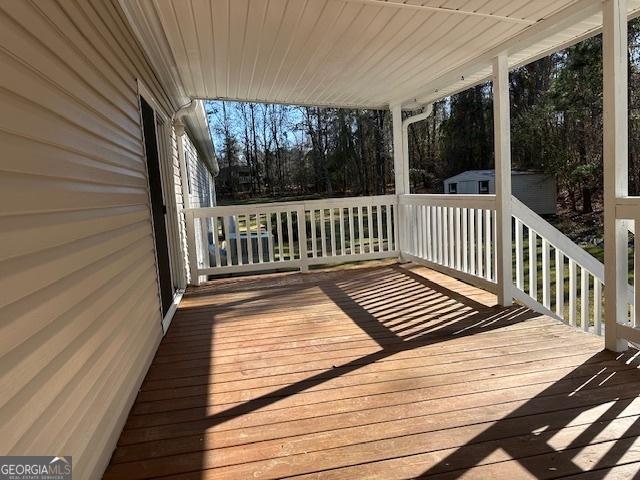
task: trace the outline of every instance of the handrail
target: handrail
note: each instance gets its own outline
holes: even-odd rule
[[[375,206],[396,203],[396,195],[379,195],[377,196],[351,197],[346,197],[312,200],[249,204],[194,208],[184,209],[185,212],[192,212],[194,218],[229,215],[238,214],[243,215],[248,213],[253,214],[257,211],[261,212],[272,211],[274,212],[291,210],[297,207],[302,207],[308,210],[313,209],[329,208],[333,207],[338,208],[347,204],[354,207],[371,205]]]
[[[414,204],[436,206],[459,207],[488,209],[495,208],[495,195],[491,194],[480,194],[478,195],[464,194],[409,194],[399,195],[398,201],[400,205],[405,205]]]

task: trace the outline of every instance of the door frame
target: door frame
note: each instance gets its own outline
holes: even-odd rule
[[[167,240],[171,285],[173,296],[172,302],[168,309],[167,313],[163,315],[159,269],[155,233],[152,236],[154,249],[156,277],[162,330],[164,335],[167,331],[184,293],[186,285],[186,272],[184,264],[184,258],[180,255],[181,249],[180,242],[179,219],[175,194],[171,194],[170,189],[173,185],[173,174],[171,166],[171,141],[173,137],[171,118],[160,105],[156,98],[141,80],[137,79],[138,93],[137,97],[143,148],[145,144],[141,100],[142,97],[154,111],[154,124],[158,149],[158,161],[160,172],[160,180],[163,202],[166,207],[165,218],[165,229]],[[147,191],[149,206],[149,214],[153,233],[155,232],[150,191],[150,186]],[[149,187],[149,179],[147,169],[145,164],[145,178]],[[149,161],[145,151],[144,156],[145,162]]]

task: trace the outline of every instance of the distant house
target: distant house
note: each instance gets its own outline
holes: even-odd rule
[[[555,177],[545,173],[525,171],[512,171],[512,194],[535,212],[542,215],[551,214],[556,214],[556,204],[557,194]],[[495,170],[469,170],[444,180],[444,194],[495,194]]]
[[[229,167],[230,166],[220,166],[220,179],[230,184],[232,177],[236,177],[237,185],[237,193],[246,193],[251,191],[252,176],[251,175],[251,167],[244,164],[240,164]]]

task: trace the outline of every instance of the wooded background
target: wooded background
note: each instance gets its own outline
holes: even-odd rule
[[[218,197],[221,202],[246,199],[263,200],[278,198],[385,194],[393,192],[393,158],[390,111],[358,110],[226,102],[208,102],[207,108],[215,140],[221,172],[217,180]],[[574,211],[591,212],[602,195],[602,52],[601,37],[597,36],[514,71],[510,74],[512,153],[513,169],[544,171],[556,175],[561,195]],[[412,193],[442,192],[442,180],[465,170],[493,168],[493,131],[491,83],[485,83],[436,103],[429,119],[409,127],[409,144]],[[640,20],[633,20],[629,26],[629,127],[630,189],[632,194],[640,194]]]

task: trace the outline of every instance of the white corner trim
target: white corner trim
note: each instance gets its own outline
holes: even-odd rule
[[[184,290],[177,290],[174,296],[172,304],[167,313],[163,319],[162,323],[162,327],[163,335],[167,333],[172,320],[182,299],[184,294]]]

